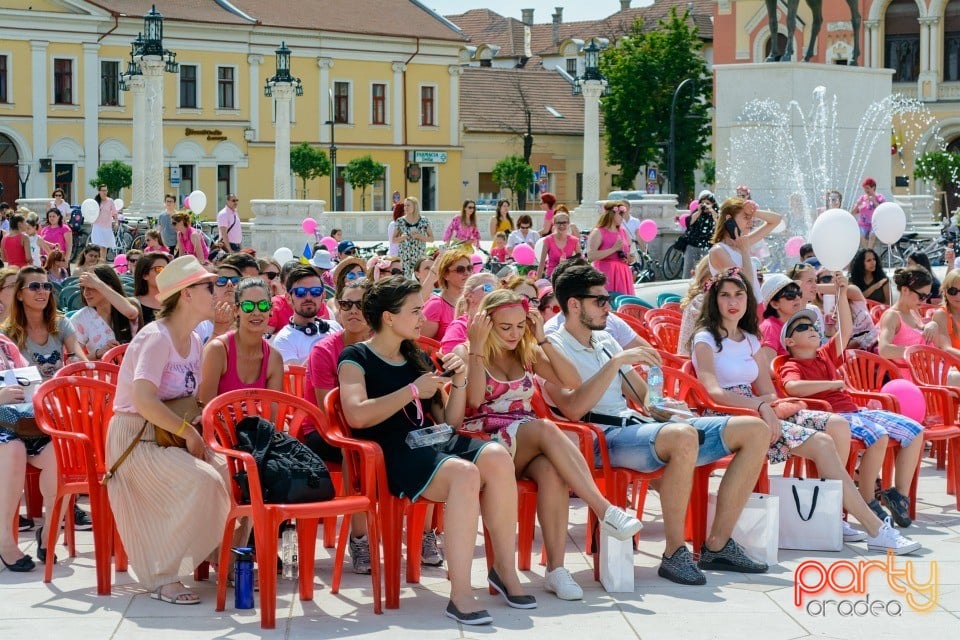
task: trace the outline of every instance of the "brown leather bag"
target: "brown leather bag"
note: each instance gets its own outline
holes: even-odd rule
[[[202,408],[200,404],[194,396],[188,396],[181,398],[163,402],[169,409],[179,416],[182,420],[192,424],[194,420],[202,413]],[[161,428],[155,427],[155,437],[157,445],[161,447],[173,447],[186,448],[186,440],[183,438]]]

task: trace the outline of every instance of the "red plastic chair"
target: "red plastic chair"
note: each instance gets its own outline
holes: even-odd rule
[[[633,317],[628,315],[623,315],[616,311],[614,313],[619,317],[644,340],[651,344],[655,343],[656,339],[650,330],[649,326]]]
[[[660,350],[676,353],[678,348],[679,340],[680,327],[668,321],[662,321],[651,325],[652,332],[657,344],[655,346]]]
[[[37,422],[41,430],[51,437],[51,445],[55,450],[58,468],[58,483],[53,512],[60,515],[77,494],[89,494],[92,518],[98,595],[111,595],[111,559],[114,537],[114,525],[106,489],[100,482],[105,472],[105,444],[107,428],[112,417],[115,387],[103,381],[84,377],[68,376],[47,380],[35,392],[33,400]],[[49,583],[52,579],[55,543],[59,536],[60,518],[45,532],[47,555],[43,582]],[[66,526],[66,542],[71,558],[76,556],[75,536],[72,525]]]
[[[255,536],[261,599],[261,628],[267,629],[276,627],[276,574],[274,570],[277,554],[277,530],[284,520],[295,520],[298,531],[298,549],[301,566],[299,574],[299,595],[301,600],[313,599],[315,550],[319,519],[344,516],[336,552],[331,593],[338,594],[349,525],[348,515],[363,512],[367,513],[374,612],[381,613],[379,538],[375,501],[375,481],[378,465],[378,453],[368,444],[340,438],[326,429],[318,429],[326,440],[355,457],[359,491],[354,495],[346,495],[342,487],[337,485],[337,496],[330,501],[293,504],[264,503],[256,464],[250,454],[236,450],[236,425],[244,416],[257,415],[272,422],[280,430],[286,426],[291,436],[296,437],[306,418],[320,427],[326,424],[326,418],[314,404],[282,392],[258,389],[243,389],[222,394],[209,402],[203,412],[204,438],[213,451],[226,457],[231,479],[231,507],[224,529],[218,564],[217,611],[224,611],[230,548],[237,518],[247,516],[252,518]],[[240,487],[234,477],[240,471],[246,471],[249,488],[250,504],[240,503]]]
[[[689,361],[689,358],[681,355],[658,348],[657,350],[661,358],[662,366],[669,367],[676,369],[681,369],[686,362]]]
[[[120,367],[126,351],[130,343],[124,343],[116,346],[110,349],[101,356],[100,362],[114,364]]]
[[[615,310],[615,313],[621,317],[626,316],[630,317],[640,322],[645,322],[645,317],[647,312],[653,310],[642,305],[628,303],[620,306],[619,308]]]
[[[441,369],[442,367],[440,359],[441,351],[441,343],[437,340],[422,336],[418,338],[417,342],[421,349],[425,351],[437,369]]]
[[[682,310],[681,303],[676,301],[670,301],[663,304],[661,308],[664,309],[675,311],[682,314]]]
[[[879,326],[883,314],[889,309],[888,305],[879,303],[869,308],[869,312],[872,320],[875,325]]]
[[[301,365],[284,364],[283,387],[283,392],[302,398],[304,397],[306,374],[306,367]]]
[[[60,369],[54,374],[54,378],[74,376],[100,380],[112,385],[116,386],[119,375],[119,365],[112,364],[102,361],[83,361],[69,364]]]
[[[680,312],[664,308],[656,308],[647,312],[644,319],[647,324],[651,324],[655,322],[666,320],[675,323],[678,327],[682,320],[682,315]]]

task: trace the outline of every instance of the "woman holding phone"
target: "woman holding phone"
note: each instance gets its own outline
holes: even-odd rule
[[[736,197],[725,199],[720,208],[719,220],[712,239],[713,245],[709,252],[709,265],[711,276],[727,272],[730,268],[738,267],[751,285],[754,296],[759,296],[760,284],[750,259],[750,251],[751,247],[770,234],[782,220],[782,215],[770,211],[760,210],[754,201]],[[764,223],[755,229],[753,227],[756,218]]]

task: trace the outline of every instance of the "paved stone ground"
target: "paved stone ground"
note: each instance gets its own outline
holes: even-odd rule
[[[893,592],[880,571],[871,575],[866,583],[871,600],[898,601],[889,607],[896,615],[841,616],[832,604],[824,617],[793,605],[793,572],[800,561],[812,558],[824,561],[884,559],[867,551],[864,543],[849,544],[839,553],[780,552],[780,564],[763,576],[710,572],[706,587],[680,587],[655,575],[664,540],[657,493],[649,496],[641,542],[635,557],[635,590],[633,594],[607,594],[592,578],[591,560],[582,554],[587,508],[574,499],[565,562],[585,591],[583,602],[562,602],[542,589],[544,568],[534,563],[533,570],[521,575],[541,605],[534,611],[509,610],[499,597],[487,595],[480,532],[472,579],[477,596],[495,617],[492,627],[461,627],[441,614],[449,596],[444,569],[425,567],[421,585],[402,585],[400,610],[386,610],[382,616],[372,614],[369,579],[346,570],[340,595],[330,595],[331,564],[329,551],[319,548],[315,600],[303,603],[296,597],[293,583],[280,581],[276,630],[260,630],[259,611],[233,611],[231,591],[226,612],[214,612],[215,589],[212,582],[196,585],[204,601],[198,606],[178,607],[153,600],[126,574],[118,574],[112,597],[96,596],[91,533],[79,532],[79,556],[63,560],[65,548],[58,548],[61,558],[51,584],[43,584],[41,570],[19,575],[0,569],[0,639],[63,637],[73,640],[176,638],[377,638],[431,640],[451,640],[455,638],[566,638],[641,639],[757,638],[779,640],[802,638],[956,638],[960,632],[960,518],[953,496],[946,496],[944,475],[927,458],[922,469],[918,520],[907,532],[925,546],[912,560],[915,579],[927,581],[934,560],[939,573],[937,601],[931,613],[918,613],[904,603],[904,596]],[[861,595],[827,593],[817,597],[832,600],[863,600]],[[900,557],[896,566],[904,568],[907,558]],[[32,555],[34,542],[22,545]]]

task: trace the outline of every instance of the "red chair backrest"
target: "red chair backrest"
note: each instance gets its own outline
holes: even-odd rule
[[[776,390],[778,396],[783,397],[789,396],[785,389],[783,382],[779,375],[780,370],[789,357],[786,355],[777,355],[771,363],[771,378]]]
[[[678,325],[679,325],[682,319],[682,315],[680,312],[663,308],[656,308],[647,312],[644,319],[649,325],[656,321],[667,320],[671,321]]]
[[[851,387],[858,390],[879,392],[884,384],[890,380],[902,378],[900,370],[891,362],[875,354],[866,351],[850,349],[845,351],[843,357],[844,361],[843,372],[845,380]]]
[[[283,388],[284,392],[297,397],[303,398],[305,388],[306,374],[306,367],[301,365],[291,365],[284,365]]]
[[[905,358],[915,381],[920,384],[935,386],[946,386],[949,373],[952,367],[960,371],[960,359],[949,353],[927,345],[916,345],[906,348],[905,353]]]
[[[658,349],[676,353],[678,349],[680,329],[678,325],[671,324],[665,321],[660,322],[652,325],[652,332],[657,344],[655,345]]]
[[[122,363],[126,351],[129,345],[128,343],[115,346],[104,353],[101,358],[101,362],[104,362],[117,365],[119,367]]]
[[[664,382],[663,393],[665,397],[673,398],[685,402],[691,409],[702,410],[711,404],[706,391],[702,384],[689,370],[692,370],[692,364],[687,361],[681,370],[667,366],[662,367],[664,375]]]
[[[331,443],[335,443],[353,439],[350,433],[348,423],[343,412],[339,388],[334,388],[325,396],[324,403],[327,419],[323,422],[322,433]],[[379,495],[389,497],[389,492],[386,475],[386,467],[383,459],[383,455],[378,444],[370,441],[362,441],[369,444],[370,454],[374,458],[372,468],[376,476],[375,483]],[[354,460],[345,457],[345,462],[350,461],[353,468],[357,468]]]
[[[629,303],[620,306],[615,312],[617,315],[630,317],[639,321],[644,321],[646,313],[653,310],[641,305]]]
[[[118,380],[119,368],[120,366],[102,361],[85,361],[72,363],[65,366],[59,370],[54,374],[54,378],[74,376],[104,381],[111,385],[116,386]]]
[[[656,340],[647,325],[633,317],[619,314],[619,312],[613,312],[616,314],[632,329],[642,338],[652,345]]]
[[[442,369],[442,365],[440,358],[441,345],[439,341],[434,339],[421,336],[417,341],[419,346],[426,352],[437,369]]]
[[[870,315],[872,320],[875,325],[879,326],[882,316],[889,308],[887,305],[879,303],[870,308]]]
[[[682,314],[682,308],[680,302],[670,301],[663,304],[661,308],[663,309],[675,311]]]
[[[658,352],[661,358],[662,365],[676,369],[681,369],[685,363],[689,361],[689,358],[675,354],[677,353],[667,351],[661,348],[658,348]]]

